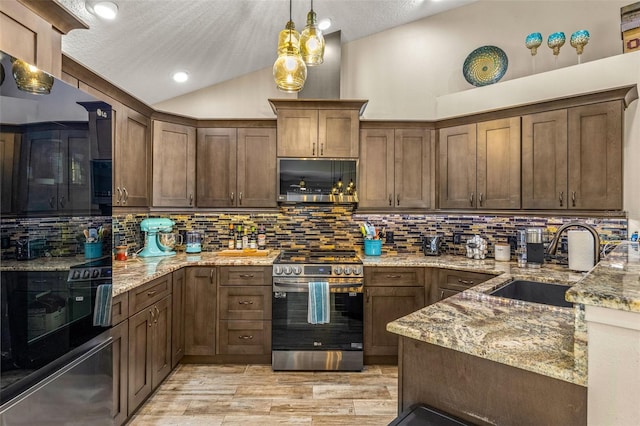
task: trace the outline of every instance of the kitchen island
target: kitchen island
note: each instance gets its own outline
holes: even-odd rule
[[[637,312],[640,301],[640,287],[637,264],[632,264],[616,251],[581,279],[567,293],[567,299],[575,304],[573,309],[534,304],[490,296],[490,292],[512,278],[521,278],[516,268],[459,294],[389,323],[386,329],[400,336],[399,411],[415,403],[426,403],[475,423],[488,424],[587,424],[587,418],[587,364],[587,326],[585,320],[585,305],[597,305]],[[541,281],[552,281],[552,275],[538,272]]]

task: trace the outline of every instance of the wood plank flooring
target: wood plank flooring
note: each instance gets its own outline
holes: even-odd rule
[[[273,372],[270,365],[218,365],[180,364],[143,405],[127,425],[134,426],[165,425],[205,425],[210,426],[225,425],[279,425],[284,424],[307,425],[336,425],[347,426],[386,425],[397,416],[397,366],[366,366],[363,372]]]

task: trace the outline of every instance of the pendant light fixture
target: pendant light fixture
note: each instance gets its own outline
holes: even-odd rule
[[[306,66],[300,54],[300,37],[295,28],[292,18],[292,0],[290,0],[290,18],[285,27],[279,34],[278,49],[278,57],[273,66],[273,75],[277,86],[281,91],[292,93],[298,92],[303,88],[307,74]]]
[[[307,24],[301,34],[300,41],[300,49],[302,58],[306,65],[313,66],[322,64],[324,59],[325,42],[322,31],[318,27],[316,14],[313,9],[313,0],[311,0],[311,9],[307,15]]]
[[[50,94],[54,81],[53,77],[47,73],[38,69],[38,68],[19,59],[13,58],[12,72],[18,88],[23,91],[34,94]]]

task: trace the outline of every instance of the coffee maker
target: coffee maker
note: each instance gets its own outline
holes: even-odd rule
[[[160,240],[159,234],[171,232],[175,223],[171,220],[167,218],[148,218],[141,221],[140,226],[142,231],[146,233],[145,238],[145,246],[138,256],[144,257],[171,256],[177,254],[172,249],[173,247],[168,246],[163,242],[167,239]]]

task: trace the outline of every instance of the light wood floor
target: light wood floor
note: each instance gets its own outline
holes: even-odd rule
[[[277,425],[284,424],[307,425],[386,425],[397,416],[397,366],[368,366],[361,372],[272,372],[270,365],[207,365],[185,364],[177,367],[130,421],[128,425],[136,426],[159,425]]]

